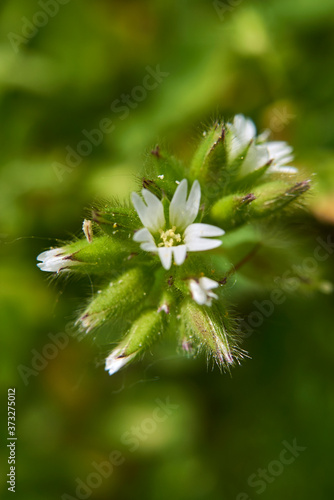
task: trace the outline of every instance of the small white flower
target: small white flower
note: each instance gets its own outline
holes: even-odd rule
[[[124,356],[122,354],[122,348],[116,348],[107,358],[105,364],[105,370],[109,372],[109,375],[112,375],[118,371],[129,362],[136,356],[136,353],[130,354],[132,355]]]
[[[37,260],[40,261],[37,265],[42,271],[59,273],[61,271],[66,271],[70,266],[75,263],[69,259],[69,255],[66,254],[64,248],[58,248],[56,249],[52,249],[44,252],[38,255]]]
[[[156,196],[146,189],[142,189],[142,195],[145,201],[136,193],[132,193],[132,201],[141,221],[145,227],[136,232],[133,239],[141,244],[141,249],[158,254],[163,266],[166,270],[170,269],[173,257],[176,265],[182,265],[188,252],[193,252],[209,250],[220,246],[222,241],[207,238],[221,236],[226,232],[215,226],[199,223],[193,223],[197,216],[200,207],[201,191],[198,181],[194,181],[188,198],[187,199],[188,187],[187,179],[183,179],[177,187],[169,207],[169,227],[166,226],[163,204]]]
[[[219,283],[209,278],[205,277],[202,277],[197,280],[193,279],[189,280],[189,286],[192,296],[193,300],[195,300],[199,305],[203,305],[212,306],[212,299],[218,299],[218,296],[210,290],[218,287]]]
[[[249,147],[241,167],[240,175],[243,176],[264,166],[270,163],[267,173],[273,173],[294,174],[299,170],[289,164],[294,158],[292,154],[293,150],[285,141],[267,141],[269,133],[266,131],[262,134],[256,137],[256,127],[252,120],[240,114],[235,116],[232,124],[227,124],[227,128],[231,133],[229,157],[231,163]]]

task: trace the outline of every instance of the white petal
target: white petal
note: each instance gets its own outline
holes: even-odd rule
[[[218,240],[211,240],[203,238],[193,238],[186,242],[187,250],[191,252],[202,251],[210,250],[219,247],[222,243],[222,241]]]
[[[234,117],[233,124],[236,133],[243,142],[246,143],[250,142],[255,136],[256,134],[256,129],[255,125],[251,119],[247,118],[243,115],[239,114]]]
[[[274,165],[270,167],[267,172],[270,173],[277,173],[294,174],[298,172],[298,170],[296,167],[288,166],[284,166]]]
[[[265,146],[252,144],[249,149],[245,158],[241,166],[240,172],[240,176],[243,176],[260,168],[267,164],[270,160],[270,156],[268,150]]]
[[[287,142],[283,141],[272,141],[265,143],[265,144],[269,151],[272,156],[284,156],[291,155],[293,151],[293,149]]]
[[[258,135],[256,141],[259,144],[261,144],[267,141],[267,140],[270,136],[271,135],[271,131],[268,129],[266,129]]]
[[[51,249],[47,251],[43,252],[37,256],[37,260],[39,261],[43,261],[48,260],[57,256],[60,257],[63,255],[64,255],[64,250],[61,248],[57,248],[55,249]]]
[[[184,239],[187,244],[188,239],[206,237],[218,237],[224,235],[225,231],[218,227],[208,224],[199,223],[195,223],[187,227],[184,233]]]
[[[182,265],[185,260],[187,251],[187,249],[186,245],[178,245],[180,246],[171,247],[173,248],[174,260],[176,265]]]
[[[199,305],[203,305],[206,304],[207,300],[207,296],[206,292],[202,288],[195,280],[190,280],[189,285],[193,300],[195,300]]]
[[[131,196],[133,204],[143,225],[153,232],[157,232],[159,229],[164,227],[165,223],[165,219],[163,213],[163,207],[161,201],[150,192],[151,197],[145,193],[145,199],[150,200],[148,207],[144,202],[140,196],[137,193],[133,192]],[[143,194],[144,196],[144,191],[148,191],[143,189]],[[158,205],[160,207],[157,209]]]
[[[211,289],[219,287],[219,283],[216,281],[206,277],[201,277],[199,280],[201,287],[202,287],[206,290],[211,290]]]
[[[248,142],[252,140],[255,137],[256,133],[256,128],[254,123],[251,119],[247,118],[240,114],[241,115],[236,115],[234,122],[235,123],[237,118],[238,122],[239,120],[239,124],[238,126],[242,128],[242,131],[243,139]]]
[[[193,223],[193,222],[196,218],[197,217],[200,205],[201,195],[201,190],[199,182],[196,180],[193,184],[186,204],[187,216],[187,220],[185,226],[187,226]]]
[[[147,228],[142,228],[134,234],[133,239],[135,241],[141,243],[140,247],[145,251],[152,252],[156,252],[157,248],[153,237]]]
[[[141,198],[138,193],[132,193],[131,196],[132,203],[136,210],[138,215],[144,226],[148,226],[150,221],[147,217],[147,207]]]
[[[118,371],[135,357],[135,353],[128,356],[120,357],[121,353],[121,349],[115,349],[108,357],[106,360],[105,366],[105,370],[109,372],[109,375],[112,375]]]
[[[215,281],[205,277],[201,277],[198,281],[193,279],[189,281],[189,287],[193,298],[199,305],[203,305],[212,306],[212,299],[218,299],[217,295],[210,290],[219,286],[219,284]]]
[[[144,226],[146,226],[147,219],[146,217],[147,211],[147,207],[142,199],[137,193],[133,192],[132,191],[131,198],[132,202],[137,212],[140,219]]]
[[[137,242],[149,242],[154,243],[154,241],[153,237],[147,228],[143,228],[137,231],[136,231],[133,237],[133,240]]]
[[[172,262],[172,247],[161,247],[159,248],[158,249],[158,253],[162,264],[165,269],[168,270],[170,269]]]
[[[171,201],[170,206],[169,212],[170,216],[170,222],[172,226],[176,226],[178,228],[182,227],[183,228],[188,224],[185,224],[187,213],[187,207],[186,202],[188,187],[187,179],[183,179],[178,186]]]
[[[163,205],[161,201],[152,193],[148,189],[143,189],[142,194],[147,204],[148,210],[157,228],[157,230],[162,229],[165,225],[165,219]]]
[[[156,252],[158,248],[157,247],[154,242],[145,242],[146,243],[142,243],[140,246],[142,250],[150,252]]]
[[[48,272],[57,272],[57,274],[60,270],[65,269],[71,265],[71,261],[67,260],[65,262],[63,258],[50,258],[52,259],[47,259],[46,261],[38,263],[37,265],[40,269],[40,270]]]
[[[228,128],[232,135],[229,155],[231,160],[235,159],[239,155],[244,151],[249,143],[255,138],[256,134],[256,128],[252,120],[245,118],[243,115],[239,114],[234,117],[233,124],[228,124]]]
[[[265,144],[268,150],[270,157],[273,161],[276,166],[285,165],[293,160],[294,156],[292,154],[293,148],[283,141],[273,141]]]

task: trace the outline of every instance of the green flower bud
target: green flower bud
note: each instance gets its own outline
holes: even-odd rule
[[[141,315],[133,324],[129,332],[116,349],[113,350],[106,360],[105,368],[111,376],[121,368],[147,349],[162,331],[162,325],[161,314],[154,310],[148,310]]]
[[[222,198],[214,204],[211,210],[211,215],[214,221],[227,230],[235,228],[243,224],[248,220],[249,216],[250,205],[256,198],[254,194],[251,193],[247,195],[242,195],[238,194],[234,195],[229,195]]]
[[[200,348],[204,348],[208,354],[212,354],[218,365],[227,368],[235,362],[235,359],[242,357],[241,352],[238,348],[237,340],[232,330],[233,326],[231,321],[227,315],[223,315],[218,306],[214,304],[210,307],[205,307],[198,305],[195,301],[185,300],[182,304],[180,310],[180,314],[182,325],[182,342],[187,341],[191,346],[192,342]],[[227,331],[228,326],[232,331]]]
[[[129,249],[122,243],[114,239],[107,236],[93,238],[90,243],[85,238],[59,248],[49,250],[40,254],[37,258],[40,262],[37,266],[44,271],[61,273],[67,271],[82,273],[97,274],[103,274],[115,270],[115,264],[120,262],[129,255]]]
[[[275,212],[284,208],[288,205],[296,200],[310,189],[310,180],[299,182],[294,185],[294,186],[287,189],[287,183],[279,181],[267,183],[260,186],[253,191],[256,198],[249,208],[249,214],[250,218],[260,218],[268,216]]]
[[[116,280],[111,282],[108,287],[98,293],[80,317],[77,322],[86,333],[100,326],[108,320],[112,318],[116,320],[126,315],[129,319],[136,316],[145,303],[145,299],[150,289],[150,275],[140,268],[133,268],[123,274]]]
[[[131,240],[134,232],[140,225],[140,221],[136,212],[133,208],[122,206],[107,206],[102,209],[97,209],[92,211],[92,218],[95,223],[97,223],[104,233],[113,237],[120,237]]]
[[[194,155],[190,168],[190,173],[193,179],[197,179],[200,182],[211,184],[219,184],[221,180],[224,180],[223,176],[227,158],[226,152],[225,129],[222,125],[216,123],[211,129],[203,134],[203,138],[197,150]]]

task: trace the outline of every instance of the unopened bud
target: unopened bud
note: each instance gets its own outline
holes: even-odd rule
[[[41,262],[37,266],[43,271],[60,273],[66,271],[79,272],[87,274],[105,274],[106,272],[114,270],[116,264],[129,255],[130,251],[129,247],[118,241],[107,236],[94,238],[90,243],[85,239],[79,240],[63,247],[49,250],[40,254],[36,259]]]
[[[203,308],[193,301],[187,300],[182,304],[180,313],[184,337],[188,341],[198,345],[199,348],[204,348],[208,353],[213,355],[218,365],[228,367],[234,363],[234,357],[238,357],[239,353],[236,340],[232,332],[228,332],[226,327],[230,322],[224,317],[217,307]]]
[[[113,350],[106,360],[105,368],[109,373],[111,375],[117,372],[117,371],[147,349],[161,332],[162,326],[161,316],[156,310],[149,310],[142,314],[133,324],[129,332],[116,349]]]
[[[220,124],[216,123],[212,128],[203,134],[203,138],[193,158],[190,169],[191,176],[201,182],[208,184],[220,184],[226,165],[227,153],[226,155],[225,128]]]
[[[250,217],[259,218],[268,216],[277,211],[285,207],[296,200],[310,189],[310,180],[299,182],[289,188],[287,187],[286,183],[278,181],[264,184],[255,189],[254,192],[256,199],[250,206]]]
[[[92,219],[99,225],[103,232],[112,237],[116,236],[122,236],[131,240],[134,232],[141,225],[137,214],[133,208],[120,206],[106,206],[104,209],[92,210]]]
[[[144,304],[145,299],[150,287],[150,277],[140,268],[133,268],[123,274],[116,280],[110,283],[108,287],[98,293],[78,320],[77,322],[86,333],[100,326],[106,321],[111,318],[115,320],[122,317],[127,316],[128,318],[136,316]]]
[[[251,193],[246,195],[229,195],[222,198],[214,204],[211,210],[211,215],[215,222],[216,222],[227,230],[238,227],[246,222],[249,216],[249,206],[256,199],[255,194]]]

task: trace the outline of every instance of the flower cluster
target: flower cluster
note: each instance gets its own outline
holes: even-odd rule
[[[85,238],[42,253],[38,256],[40,270],[60,274],[65,272],[89,274],[101,283],[101,287],[78,318],[76,324],[83,333],[111,328],[107,325],[117,325],[118,346],[111,352],[106,361],[106,369],[111,375],[143,353],[164,332],[170,330],[177,333],[180,345],[188,353],[203,349],[215,359],[220,367],[228,368],[243,357],[233,315],[229,311],[224,290],[234,270],[239,267],[233,256],[240,253],[240,244],[247,248],[249,236],[245,236],[245,228],[275,220],[299,205],[293,203],[302,197],[309,188],[309,180],[298,179],[298,170],[290,165],[293,158],[291,146],[281,141],[269,141],[267,132],[257,136],[254,122],[238,114],[231,123],[221,124],[217,123],[203,134],[203,138],[188,167],[157,147],[152,153],[150,161],[143,172],[140,192],[131,194],[131,204],[112,203],[92,211],[91,220],[85,220],[83,226]]]

